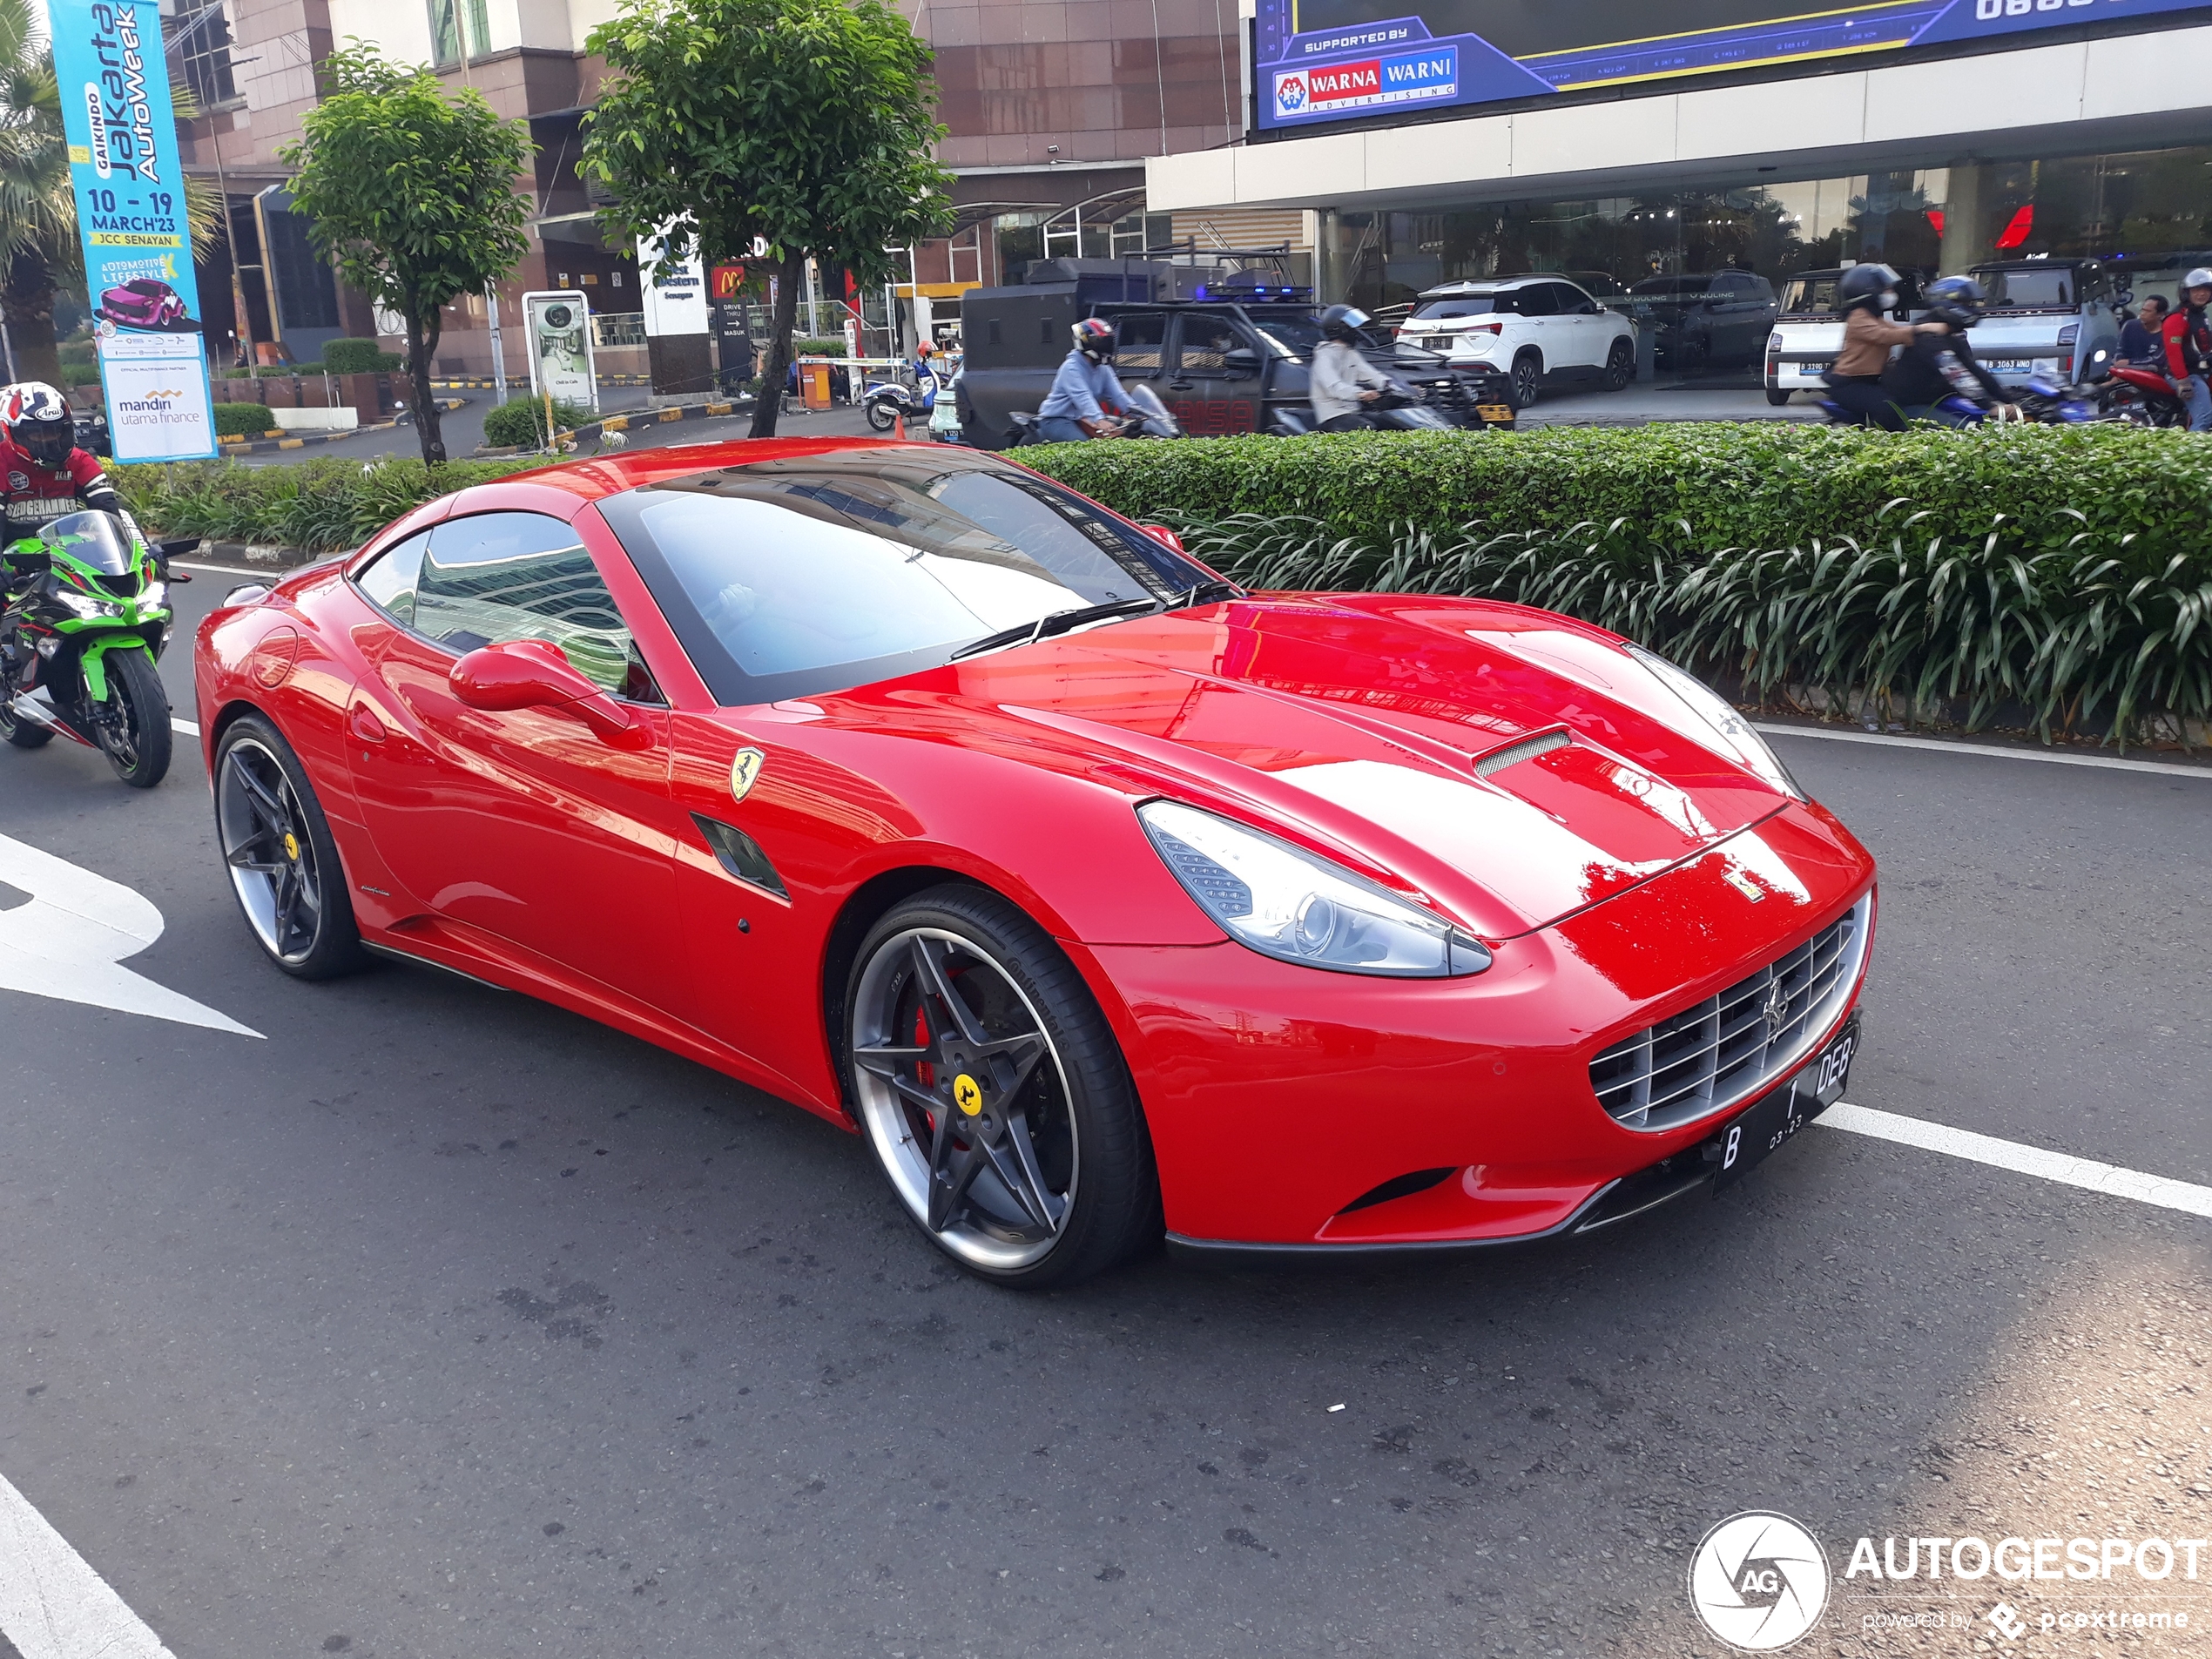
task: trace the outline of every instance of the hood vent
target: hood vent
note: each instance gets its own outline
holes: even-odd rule
[[[1571,745],[1573,738],[1564,730],[1554,730],[1521,741],[1484,756],[1475,765],[1477,776],[1486,779],[1507,768]]]

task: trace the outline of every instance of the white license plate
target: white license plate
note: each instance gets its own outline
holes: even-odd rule
[[[1993,373],[2028,373],[2033,368],[2033,360],[2017,359],[1982,359],[1983,367]]]

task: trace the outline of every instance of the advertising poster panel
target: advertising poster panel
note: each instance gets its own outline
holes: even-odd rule
[[[1416,110],[1469,106],[1588,89],[1933,44],[1969,44],[2071,25],[2193,12],[2212,21],[2208,0],[1878,0],[1853,10],[1829,10],[1777,0],[1257,0],[1255,106],[1261,129],[1299,128]]]
[[[553,398],[598,411],[598,400],[587,298],[581,291],[532,291],[522,296],[534,396],[550,392]]]
[[[47,0],[53,49],[114,460],[123,463],[212,457],[218,452],[177,136],[158,11],[154,3],[108,3],[102,0]]]

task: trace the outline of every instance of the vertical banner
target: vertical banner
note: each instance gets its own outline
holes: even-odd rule
[[[179,155],[158,11],[154,1],[48,0],[47,7],[114,460],[120,462],[209,458],[218,454]]]
[[[533,395],[550,394],[554,399],[598,411],[599,404],[587,297],[579,290],[531,291],[521,296],[529,347]]]

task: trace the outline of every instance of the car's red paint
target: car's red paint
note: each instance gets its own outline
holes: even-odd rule
[[[1596,1103],[1587,1067],[1598,1050],[1739,979],[1823,928],[1872,888],[1873,860],[1836,820],[1682,734],[1680,713],[1601,630],[1507,604],[1396,595],[1271,595],[1122,623],[806,701],[718,709],[593,502],[617,491],[723,466],[857,446],[833,440],[648,450],[481,485],[408,515],[354,556],[290,576],[263,602],[212,615],[195,658],[199,718],[211,765],[226,721],[246,707],[271,716],[307,765],[341,854],[365,940],[552,1000],[848,1123],[826,1017],[843,983],[833,947],[856,905],[921,871],[977,880],[1004,894],[1062,941],[1127,1054],[1155,1143],[1170,1231],[1194,1239],[1305,1244],[1491,1239],[1547,1231],[1609,1184],[1711,1136],[1712,1118],[1655,1135],[1619,1126]],[[572,523],[618,604],[667,705],[619,705],[620,730],[578,698],[542,697],[556,665],[510,646],[456,658],[387,619],[347,579],[384,546],[447,517],[498,508],[542,512]],[[1413,981],[1320,972],[1268,959],[1229,941],[1173,879],[1140,828],[1134,806],[1164,795],[1267,828],[1442,912],[1487,941],[1496,961],[1474,978]],[[736,821],[768,852],[789,889],[786,901],[725,877],[691,816]],[[1344,1214],[1352,1199],[1409,1170],[1457,1170],[1429,1190]],[[1575,741],[1485,778],[1485,759],[1557,730]],[[763,753],[757,785],[733,804],[732,762],[747,746]],[[281,631],[290,670],[273,686],[254,671]]]

